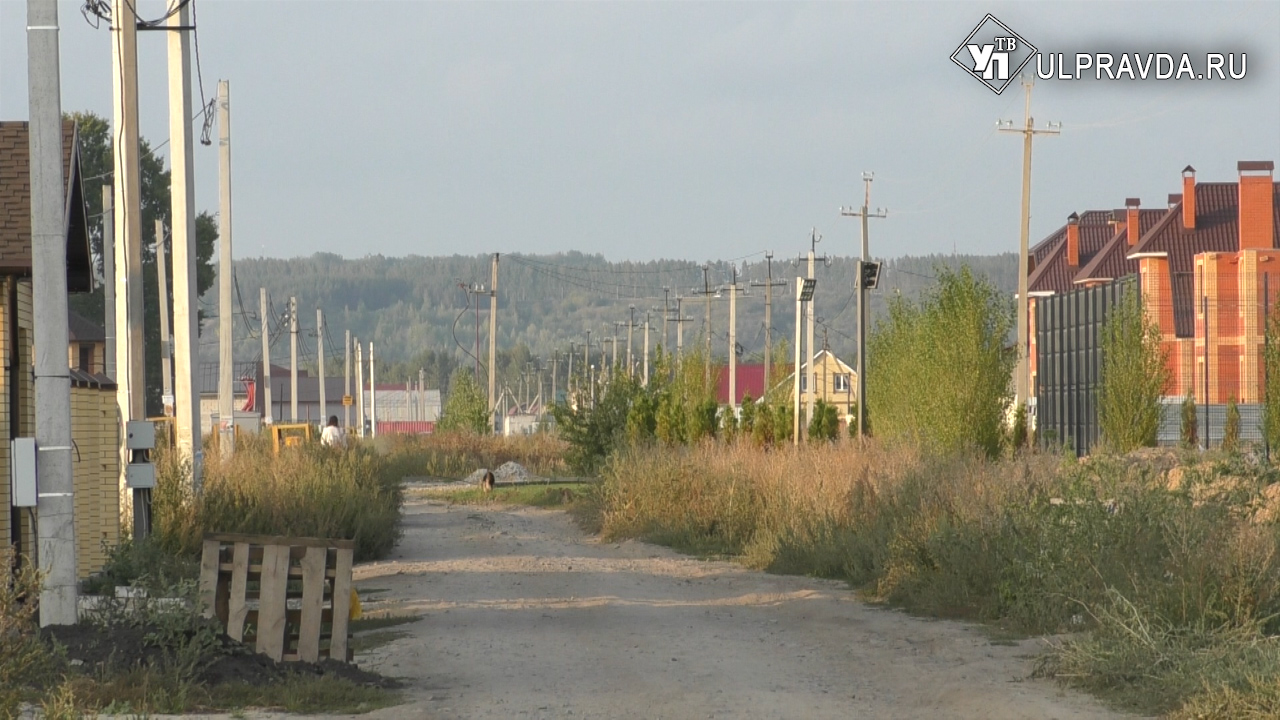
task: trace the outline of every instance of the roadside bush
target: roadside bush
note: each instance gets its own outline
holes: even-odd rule
[[[10,550],[0,550],[0,619],[0,717],[6,718],[17,717],[24,690],[48,674],[55,663],[51,649],[40,642],[37,613],[41,581],[40,575],[30,562],[24,561],[16,572],[12,571],[14,559]]]
[[[1102,365],[1100,369],[1100,386],[1097,393],[1099,430],[1103,440],[1114,450],[1121,453],[1156,444],[1160,415],[1159,400],[1167,383],[1169,374],[1158,326],[1147,318],[1137,289],[1130,289],[1110,311],[1102,329]]]
[[[1233,395],[1228,401],[1225,416],[1224,433],[1222,441],[1222,450],[1226,452],[1235,452],[1239,450],[1240,436],[1240,426],[1241,420],[1239,408]]]
[[[491,418],[488,399],[476,381],[471,371],[465,368],[460,367],[454,371],[449,383],[449,393],[441,412],[438,426],[441,431],[455,431],[488,434],[492,433]]]
[[[1181,430],[1181,444],[1184,449],[1194,449],[1199,446],[1198,433],[1198,416],[1194,395],[1188,394],[1182,403],[1180,412]]]

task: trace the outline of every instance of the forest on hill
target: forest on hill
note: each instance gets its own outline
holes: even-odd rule
[[[579,359],[589,331],[593,354],[609,352],[614,332],[618,332],[620,357],[625,355],[627,325],[634,313],[633,348],[638,355],[647,315],[652,346],[662,342],[664,306],[670,347],[676,345],[678,308],[682,315],[685,347],[705,347],[707,292],[710,296],[713,355],[723,360],[728,357],[729,285],[738,280],[737,341],[742,362],[759,361],[765,349],[765,283],[772,274],[774,286],[771,332],[774,343],[794,337],[794,278],[807,272],[805,259],[773,257],[771,264],[761,252],[745,258],[703,263],[681,260],[611,262],[598,255],[572,252],[552,255],[502,255],[499,260],[498,323],[499,370],[507,379],[539,358],[548,366],[555,355],[562,361],[572,344]],[[299,354],[303,367],[315,367],[317,306],[325,310],[327,371],[341,373],[343,333],[375,344],[381,381],[404,381],[425,368],[433,385],[443,385],[453,367],[473,364],[478,330],[481,365],[487,360],[488,317],[491,255],[392,258],[377,255],[349,260],[329,253],[289,259],[251,258],[235,261],[236,360],[261,359],[259,288],[267,288],[272,361],[287,364],[289,348],[286,312],[290,296],[298,298]],[[885,260],[878,288],[871,292],[872,321],[885,311],[892,295],[914,297],[932,282],[937,267],[966,265],[1011,295],[1016,290],[1016,255],[935,255]],[[855,260],[846,256],[816,262],[816,346],[827,346],[840,357],[851,357],[856,347]],[[204,360],[216,360],[216,320],[204,326],[201,346]],[[217,284],[201,301],[207,315],[217,314]]]

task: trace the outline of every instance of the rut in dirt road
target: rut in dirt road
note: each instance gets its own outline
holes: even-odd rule
[[[392,559],[355,568],[356,583],[369,594],[367,612],[423,615],[423,620],[403,627],[407,635],[357,659],[366,668],[409,680],[410,703],[365,717],[496,718],[1116,718],[1095,700],[1028,677],[1039,642],[995,646],[978,629],[958,623],[923,620],[864,604],[842,583],[759,573],[729,563],[694,560],[642,542],[602,543],[580,531],[565,513],[525,508],[449,506],[437,500],[417,498],[405,505],[405,534]]]

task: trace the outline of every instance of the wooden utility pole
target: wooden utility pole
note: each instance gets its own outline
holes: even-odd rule
[[[116,361],[117,402],[121,425],[120,488],[128,487],[126,472],[133,455],[125,447],[125,423],[145,419],[145,376],[144,363],[141,201],[137,83],[137,17],[129,0],[112,0],[111,49],[112,54],[113,108],[112,136],[113,144],[113,217],[114,221]],[[126,516],[131,516],[135,527],[145,536],[150,490],[134,489],[131,496],[122,497]]]
[[[171,212],[171,252],[173,276],[173,306],[174,428],[179,459],[190,460],[192,490],[197,495],[201,494],[203,456],[200,424],[199,397],[195,374],[199,353],[199,330],[197,284],[197,256],[195,224],[195,186],[194,182],[191,74],[191,31],[178,28],[191,28],[191,6],[181,3],[178,10],[168,21],[169,143]]]
[[[771,387],[770,380],[772,357],[771,334],[773,330],[771,320],[772,288],[776,286],[785,286],[786,282],[781,280],[776,282],[772,280],[772,252],[766,251],[767,269],[767,279],[764,283],[753,282],[752,286],[765,287],[765,352],[764,375],[764,393],[768,393]]]
[[[116,378],[116,304],[115,293],[116,289],[113,202],[113,187],[105,184],[101,187],[103,212],[102,221],[103,242],[102,251],[104,300],[104,373],[111,378]]]
[[[357,411],[357,415],[358,435],[363,438],[365,435],[365,412],[364,393],[363,370],[364,367],[362,346],[358,338],[353,338],[355,351],[355,376],[357,389],[355,400]]]
[[[270,335],[267,292],[265,288],[260,288],[260,331],[262,343],[262,371],[263,385],[262,392],[264,412],[264,423],[269,425],[274,422],[273,413],[270,350]]]
[[[318,307],[316,311],[317,325],[317,355],[319,382],[318,390],[320,409],[320,425],[326,424],[328,418],[326,398],[324,358],[325,349],[324,344],[324,319],[322,309]]]
[[[377,438],[377,403],[376,372],[374,343],[370,340],[369,347],[369,373],[370,395],[370,428],[371,436]]]
[[[76,624],[78,618],[77,549],[72,454],[70,380],[67,350],[68,325],[65,209],[67,205],[67,187],[63,176],[58,23],[56,0],[28,0],[27,33],[30,123],[29,127],[30,207],[35,358],[36,447],[39,482],[37,501],[38,568],[43,575],[39,600],[40,626]]]
[[[1030,209],[1032,143],[1034,136],[1039,134],[1058,135],[1062,125],[1049,123],[1045,129],[1035,130],[1031,111],[1031,94],[1033,83],[1029,77],[1023,80],[1025,91],[1024,128],[1015,128],[1012,121],[1005,121],[999,126],[999,131],[1023,134],[1023,162],[1021,228],[1019,254],[1017,314],[1017,328],[1018,356],[1015,383],[1015,408],[1026,406],[1029,395],[1029,374],[1028,351],[1029,313],[1028,290],[1029,261]]]
[[[344,341],[344,401],[343,405],[344,421],[344,428],[350,428],[351,424],[351,405],[347,403],[346,398],[351,396],[351,339],[350,330],[345,330]]]
[[[217,100],[219,131],[219,184],[220,194],[219,229],[220,260],[219,267],[219,423],[221,453],[225,459],[234,451],[233,342],[232,338],[233,318],[232,300],[233,280],[231,171],[231,137],[229,99],[229,83],[224,80],[218,83]]]
[[[298,423],[298,378],[297,355],[298,323],[296,297],[291,296],[289,302],[290,346],[290,423]]]
[[[173,376],[171,364],[169,312],[169,298],[163,221],[156,218],[155,224],[156,242],[155,251],[157,272],[161,359],[162,381],[162,394],[163,416],[172,417],[174,412]]]
[[[492,259],[491,273],[489,335],[488,391],[491,431],[496,427],[496,347],[498,270],[499,254],[495,252]]]
[[[869,300],[864,268],[870,261],[868,223],[869,218],[887,218],[887,211],[882,209],[871,212],[869,205],[869,193],[874,174],[870,172],[864,172],[862,177],[864,182],[864,202],[857,210],[841,208],[841,215],[848,217],[859,217],[861,221],[861,257],[856,266],[857,308],[858,317],[857,326],[857,341],[858,345],[856,365],[857,401],[857,434],[860,439],[866,436],[866,384],[865,380],[866,366],[866,334],[869,327]]]

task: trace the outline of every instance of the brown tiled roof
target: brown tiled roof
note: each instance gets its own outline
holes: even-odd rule
[[[21,121],[0,122],[0,272],[29,273],[32,265],[31,244],[30,176],[28,123]],[[91,289],[92,278],[86,216],[79,172],[77,131],[74,123],[68,120],[63,122],[63,162],[69,200],[68,233],[68,291],[83,292]]]
[[[1039,255],[1028,279],[1028,293],[1047,292],[1065,292],[1076,289],[1073,280],[1080,268],[1067,265],[1066,248],[1066,227],[1065,225],[1036,245]],[[1101,250],[1111,236],[1110,211],[1087,211],[1079,217],[1080,235],[1079,262],[1083,267]],[[1037,252],[1031,252],[1032,257],[1037,257]]]
[[[105,330],[103,326],[69,309],[68,316],[69,342],[105,342]]]
[[[1092,280],[1112,280],[1138,273],[1138,260],[1128,258],[1129,250],[1127,227],[1124,223],[1114,226],[1116,231],[1106,242],[1102,250],[1095,254],[1092,260],[1081,268],[1073,280],[1076,284]],[[1167,215],[1173,213],[1172,209],[1164,208],[1139,211],[1139,238],[1143,237]]]
[[[1191,337],[1194,333],[1194,255],[1205,252],[1237,252],[1239,247],[1239,231],[1238,182],[1226,183],[1197,183],[1195,195],[1197,204],[1196,227],[1191,230],[1184,228],[1181,219],[1181,203],[1174,206],[1140,241],[1130,254],[1162,253],[1167,255],[1171,274],[1176,334],[1180,337]],[[1280,183],[1273,183],[1274,190],[1273,247],[1280,247]]]

